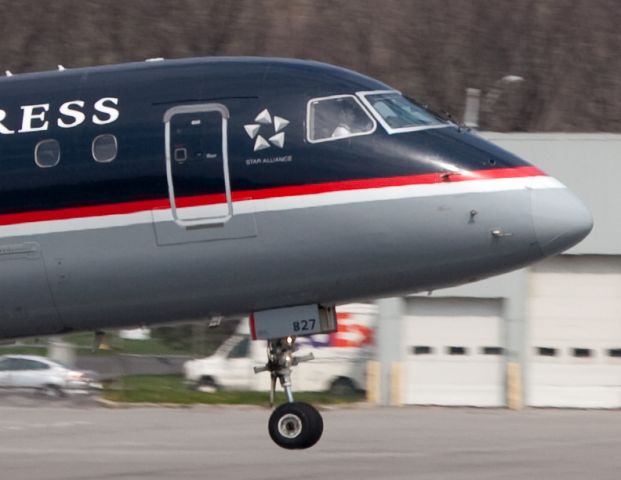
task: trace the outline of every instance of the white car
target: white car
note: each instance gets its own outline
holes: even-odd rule
[[[72,393],[90,393],[103,387],[97,381],[95,372],[80,371],[68,368],[45,357],[29,355],[5,355],[0,357],[0,389],[25,389],[38,391],[52,397],[60,397]]]

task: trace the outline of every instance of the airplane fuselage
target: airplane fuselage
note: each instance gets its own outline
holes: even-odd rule
[[[189,320],[302,304],[335,303],[446,287],[518,268],[577,243],[591,228],[589,213],[560,183],[519,158],[442,119],[418,126],[394,126],[379,97],[399,95],[385,84],[347,70],[312,62],[266,59],[194,59],[27,74],[0,79],[0,338]],[[350,104],[367,116],[360,132],[343,135],[321,130],[324,111],[331,103]]]

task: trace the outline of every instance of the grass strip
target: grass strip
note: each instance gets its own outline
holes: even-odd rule
[[[267,406],[269,402],[269,395],[267,391],[220,391],[209,393],[192,390],[185,384],[182,376],[174,375],[133,375],[120,378],[113,382],[106,385],[102,396],[106,400],[131,403],[164,403],[185,405],[198,404],[262,405]],[[333,395],[327,392],[295,392],[295,400],[316,404],[339,404],[363,401],[365,397],[362,393],[339,396]],[[285,399],[284,392],[278,391],[276,397],[276,403],[283,403]]]

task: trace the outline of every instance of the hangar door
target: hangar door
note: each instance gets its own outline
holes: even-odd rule
[[[502,301],[497,299],[443,298],[414,297],[408,303],[408,313],[403,319],[403,340],[405,348],[403,402],[407,404],[432,405],[501,406],[505,405],[504,386],[503,325],[501,315]]]
[[[529,321],[530,327],[530,360],[529,383],[527,403],[532,406],[574,407],[581,408],[621,408],[621,257],[605,256],[575,256],[565,255],[551,258],[535,266],[530,275]]]

